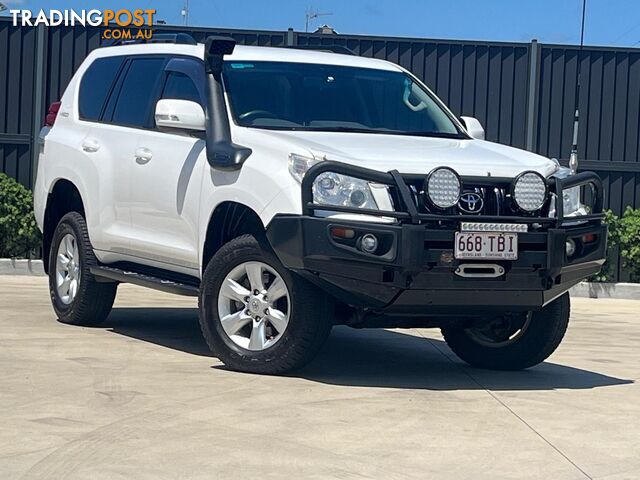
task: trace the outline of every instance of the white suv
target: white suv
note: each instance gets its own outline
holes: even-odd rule
[[[203,46],[185,35],[157,36],[152,42],[105,47],[91,52],[70,82],[60,103],[52,105],[43,130],[35,194],[35,215],[44,235],[44,255],[54,309],[61,321],[79,325],[100,324],[110,312],[119,282],[128,282],[179,294],[199,296],[201,330],[213,352],[230,367],[243,371],[279,373],[301,366],[315,355],[335,323],[359,327],[439,327],[452,350],[471,365],[499,369],[523,369],[545,360],[561,341],[569,320],[568,288],[600,269],[605,257],[607,231],[602,222],[602,186],[599,178],[590,171],[573,175],[554,160],[483,140],[484,133],[477,119],[456,116],[409,71],[386,61],[312,50],[237,46],[230,38],[209,37]]]

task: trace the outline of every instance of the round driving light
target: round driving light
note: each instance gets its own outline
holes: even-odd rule
[[[513,185],[513,198],[518,208],[526,212],[533,212],[543,207],[547,197],[547,187],[544,178],[539,174],[535,172],[525,172],[517,177]]]
[[[574,240],[572,239],[567,239],[566,244],[566,253],[568,257],[570,257],[574,255],[576,251],[576,245]]]
[[[372,254],[377,250],[378,246],[378,240],[376,236],[372,234],[367,233],[362,237],[361,242],[361,248],[364,252]]]
[[[448,167],[439,167],[433,170],[429,174],[425,183],[425,190],[429,200],[435,207],[443,209],[449,208],[455,206],[459,200],[461,189],[461,182],[456,172]]]

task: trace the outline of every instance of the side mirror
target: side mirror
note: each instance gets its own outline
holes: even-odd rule
[[[484,129],[481,124],[477,119],[473,117],[461,116],[460,118],[466,129],[468,134],[473,138],[483,140],[485,139],[485,133]]]
[[[199,131],[205,131],[205,114],[202,108],[198,103],[191,101],[175,99],[162,99],[157,102],[155,110],[155,121],[157,127]]]

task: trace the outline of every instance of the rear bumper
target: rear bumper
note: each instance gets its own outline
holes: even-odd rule
[[[502,310],[510,311],[539,309],[586,277],[599,271],[605,259],[607,232],[606,226],[592,223],[582,226],[550,228],[542,232],[520,233],[518,237],[519,259],[512,261],[492,261],[484,263],[500,264],[505,273],[496,278],[464,278],[455,273],[459,265],[468,262],[455,259],[453,254],[455,229],[436,229],[414,224],[375,224],[296,215],[277,215],[267,228],[267,236],[276,254],[285,266],[305,276],[339,300],[354,307],[390,315],[450,314]],[[334,226],[354,229],[357,237],[372,232],[384,246],[380,255],[367,254],[352,246],[341,243],[332,237],[329,229]],[[575,255],[569,258],[564,251],[567,238],[573,238],[578,245]],[[594,241],[584,245],[581,240],[584,234],[593,234]]]

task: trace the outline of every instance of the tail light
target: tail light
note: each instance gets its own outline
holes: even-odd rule
[[[45,125],[50,127],[54,125],[57,115],[61,105],[61,102],[53,102],[49,107],[48,112],[45,118]]]

